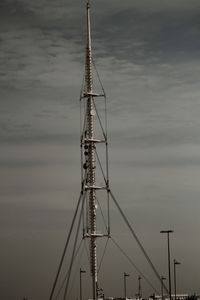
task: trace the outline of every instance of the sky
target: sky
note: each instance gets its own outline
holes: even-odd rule
[[[171,258],[182,262],[177,271],[177,292],[200,294],[199,280],[200,266],[199,262],[200,244],[199,234],[200,224],[200,183],[200,90],[199,85],[200,63],[200,0],[123,0],[91,0],[93,52],[95,63],[107,94],[110,185],[114,194],[159,272],[167,277],[167,249],[166,236],[160,234],[160,230],[173,228],[174,232],[170,237]],[[69,0],[1,0],[0,7],[0,209],[0,260],[1,270],[0,297],[5,300],[28,298],[32,300],[40,300],[48,298],[80,190],[79,107],[79,95],[84,72],[85,48],[85,0]],[[126,263],[121,255],[116,253],[117,267],[112,259],[106,262],[117,271],[110,277],[109,273],[110,267],[104,269],[102,281],[107,296],[123,296],[123,271],[131,273],[129,281],[129,297],[137,292],[137,272]],[[150,274],[144,261],[140,255],[136,243],[132,245],[126,228],[113,207],[112,216],[113,231],[119,243],[126,245],[130,255],[144,273]],[[151,295],[153,290],[142,281],[143,294]],[[72,299],[78,297],[78,288],[72,288]],[[109,247],[110,255],[115,257],[112,247]],[[89,269],[84,280],[90,280]],[[88,296],[85,288],[84,297]]]

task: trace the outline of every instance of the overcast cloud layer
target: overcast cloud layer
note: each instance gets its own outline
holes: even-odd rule
[[[159,230],[171,228],[175,231],[171,239],[172,257],[181,261],[178,276],[178,290],[182,293],[200,293],[199,282],[200,267],[199,263],[200,243],[199,236],[200,220],[199,216],[200,206],[199,200],[200,190],[200,90],[199,85],[200,63],[200,2],[192,0],[126,0],[122,1],[114,0],[91,0],[92,7],[93,49],[94,57],[108,97],[109,152],[111,183],[112,190],[116,196],[161,274],[167,276],[167,258],[165,237],[159,234]],[[75,0],[59,0],[55,1],[37,0],[2,0],[0,6],[0,141],[1,145],[0,166],[0,246],[1,276],[0,295],[3,300],[21,299],[25,296],[33,300],[42,300],[48,297],[79,192],[80,182],[79,135],[79,94],[84,68],[85,30],[85,1]],[[105,284],[106,295],[123,296],[122,274],[125,270],[132,273],[133,286],[129,289],[130,296],[137,292],[137,273],[122,261],[110,284]],[[121,231],[118,235],[120,242],[128,245],[128,250],[135,252],[135,261],[141,262],[140,268],[146,270],[145,264],[140,259],[136,249],[130,247],[125,227],[121,227],[117,214],[113,213],[113,224]],[[153,291],[143,282],[143,293],[149,295]],[[74,297],[78,297],[78,291],[74,289]]]

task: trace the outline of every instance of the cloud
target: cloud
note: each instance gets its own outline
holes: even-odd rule
[[[105,52],[120,59],[124,59],[135,62],[138,61],[147,63],[166,62],[173,62],[182,61],[186,59],[190,60],[194,56],[199,57],[199,30],[198,13],[195,9],[191,12],[163,11],[147,13],[141,12],[134,8],[130,9],[123,9],[116,13],[110,16],[106,16],[96,25],[94,25],[96,34],[94,38],[101,41],[104,46]],[[105,26],[101,26],[102,22]]]
[[[141,1],[92,0],[92,24],[93,50],[95,61],[107,94],[108,103],[109,155],[112,190],[117,196],[122,206],[136,225],[156,259],[161,260],[155,246],[159,248],[159,242],[155,231],[162,226],[171,226],[178,231],[177,235],[176,254],[182,253],[184,258],[183,269],[188,263],[189,246],[184,250],[184,244],[200,247],[197,240],[183,233],[189,232],[188,226],[198,234],[199,179],[199,149],[200,145],[199,132],[199,73],[200,69],[199,58],[199,1],[176,0],[172,1],[145,0]],[[13,255],[12,248],[17,249],[18,256],[22,248],[26,247],[25,238],[31,233],[29,255],[24,255],[22,262],[30,260],[35,261],[44,257],[33,250],[37,245],[43,253],[54,253],[45,261],[43,270],[45,278],[47,268],[52,268],[57,258],[53,251],[64,242],[65,235],[60,236],[66,218],[67,225],[79,191],[80,182],[79,141],[79,93],[84,69],[85,43],[85,1],[75,0],[42,1],[18,0],[3,0],[0,9],[0,37],[1,45],[0,60],[1,110],[0,114],[1,170],[0,174],[1,196],[1,222],[8,262]],[[4,279],[2,294],[5,300],[10,299]],[[5,265],[3,270],[10,283],[10,269]],[[29,273],[38,278],[38,271],[31,265]],[[198,282],[189,284],[187,290],[198,289]],[[39,290],[30,284],[30,297]],[[19,285],[18,273],[11,280]],[[14,257],[15,269],[19,269],[16,257]],[[118,219],[115,215],[112,223],[117,223]],[[188,270],[182,269],[187,279]],[[37,231],[37,239],[32,233]],[[14,297],[21,294],[18,290]],[[129,241],[124,237],[124,244]],[[56,232],[52,239],[52,231]],[[45,298],[37,295],[37,299]],[[44,288],[41,293],[46,294]]]

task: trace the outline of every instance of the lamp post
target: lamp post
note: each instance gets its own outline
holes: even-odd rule
[[[168,274],[169,278],[169,292],[170,300],[172,300],[171,289],[171,276],[170,261],[170,248],[169,237],[169,233],[173,233],[173,231],[171,230],[163,230],[159,232],[162,233],[166,233],[167,235],[168,251],[168,270],[169,276]]]
[[[176,300],[176,265],[178,265],[182,264],[174,259],[174,286],[175,296],[175,300]]]
[[[126,300],[126,289],[127,291],[126,286],[126,278],[131,276],[125,272],[124,273],[124,297]]]
[[[163,281],[167,279],[166,278],[162,276],[161,277],[161,290],[162,300],[164,300],[163,289]]]
[[[82,274],[85,273],[86,273],[86,271],[81,269],[80,267],[80,300],[82,300]]]
[[[142,298],[142,294],[141,283],[141,276],[138,276],[138,298],[141,299]]]

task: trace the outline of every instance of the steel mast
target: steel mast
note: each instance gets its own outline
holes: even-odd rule
[[[84,86],[82,88],[80,97],[81,105],[79,105],[84,108],[83,115],[84,115],[83,120],[81,117],[81,138],[80,142],[81,148],[81,191],[86,194],[86,200],[84,205],[83,218],[83,239],[89,239],[90,255],[90,269],[92,280],[92,286],[93,300],[97,300],[100,290],[98,284],[98,275],[99,267],[97,263],[97,238],[105,237],[110,238],[110,230],[109,195],[110,191],[109,186],[108,161],[107,125],[106,100],[106,96],[99,75],[92,58],[91,36],[90,13],[90,0],[87,0],[86,4],[87,22],[87,36],[86,51],[85,74]],[[97,203],[100,207],[101,214],[102,212],[102,208],[99,200],[100,194],[103,195],[104,206],[107,202],[107,216],[104,220],[104,228],[99,230],[103,233],[97,233]],[[100,85],[101,92],[97,94],[94,90],[93,83],[93,64],[94,68],[95,78]],[[98,110],[99,107],[101,112],[103,111],[104,117],[103,123],[101,120],[101,114]],[[96,101],[99,97],[105,99],[102,101],[100,100]],[[101,158],[102,151],[104,152],[103,159]],[[99,217],[98,215],[98,229],[99,227]],[[102,183],[98,184],[97,185],[97,181]],[[81,109],[81,116],[82,114],[82,108]],[[99,146],[100,144],[104,147]],[[101,191],[104,193],[99,193]]]
[[[72,268],[77,248],[77,241],[79,234],[81,219],[83,223],[83,239],[88,239],[90,246],[90,269],[92,280],[92,300],[98,300],[99,293],[103,289],[99,289],[98,274],[105,252],[105,248],[98,267],[97,260],[97,238],[105,237],[110,238],[110,198],[112,199],[129,229],[133,237],[138,244],[157,277],[160,279],[159,273],[158,273],[141,243],[110,189],[109,184],[108,155],[107,122],[107,112],[106,95],[97,70],[92,59],[91,35],[90,14],[90,0],[86,0],[87,28],[86,58],[85,65],[85,76],[80,95],[80,99],[81,135],[80,139],[81,153],[81,191],[64,248],[52,288],[49,300],[52,300],[58,283],[66,254],[69,249],[69,244],[72,239],[72,233],[77,221],[77,226],[75,239],[73,243],[73,248],[70,263],[67,274],[57,294],[56,300],[62,289],[66,280],[63,300],[67,299]],[[104,227],[101,233],[97,232],[97,220],[99,229],[99,214],[97,210],[97,202],[103,218]],[[100,85],[101,93],[94,93],[93,74],[94,69],[94,77]],[[104,211],[107,210],[107,217],[104,216],[99,200],[100,194],[103,194]],[[96,101],[98,97],[104,98],[103,101]],[[101,120],[102,114],[104,114],[104,118],[103,123]],[[104,154],[102,159],[102,149]],[[99,186],[95,182],[100,182]],[[79,210],[80,214],[77,220]],[[82,112],[84,117],[82,119]],[[82,107],[84,108],[83,112]]]
[[[95,154],[94,131],[94,108],[92,88],[92,59],[91,38],[90,15],[90,2],[91,1],[87,0],[87,35],[86,58],[86,79],[85,77],[86,85],[87,105],[86,114],[87,118],[85,136],[85,145],[88,151],[88,157],[87,161],[88,165],[86,166],[88,170],[87,173],[87,187],[89,194],[89,207],[90,229],[89,237],[90,239],[90,264],[92,280],[93,294],[93,299],[96,300],[97,298],[97,261],[96,240],[97,236],[96,235],[96,201],[95,178]]]

